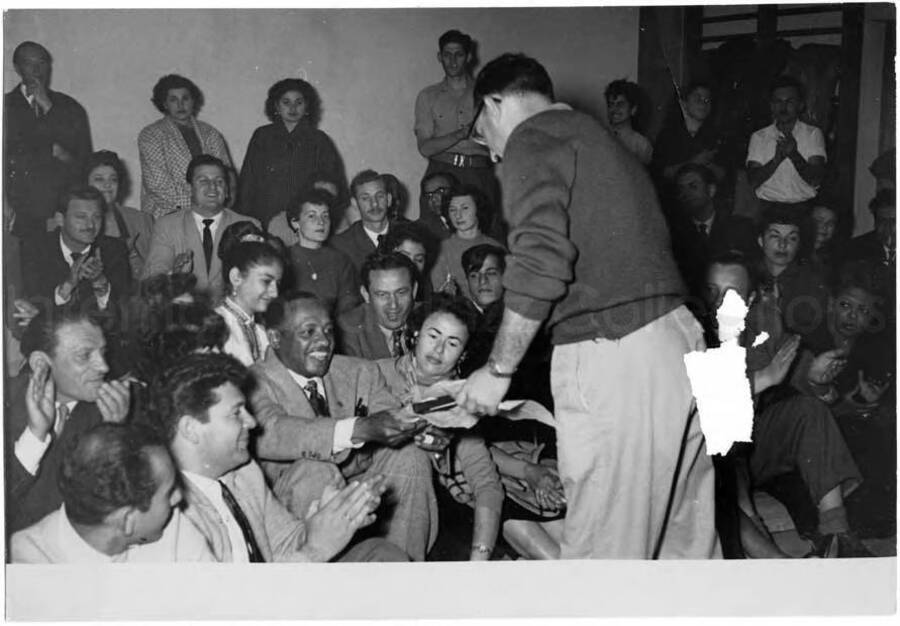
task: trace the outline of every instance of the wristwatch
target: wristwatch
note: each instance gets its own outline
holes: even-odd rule
[[[495,377],[500,378],[511,379],[517,368],[513,368],[512,371],[506,372],[502,371],[499,367],[495,360],[491,356],[487,363],[488,369],[491,375]]]

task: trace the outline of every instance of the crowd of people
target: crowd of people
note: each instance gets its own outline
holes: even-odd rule
[[[140,209],[124,206],[129,173],[114,150],[93,151],[87,113],[73,98],[49,88],[52,57],[39,43],[22,42],[11,59],[21,81],[6,97],[4,206],[6,510],[9,561],[16,563],[360,561],[432,560],[439,535],[463,538],[452,558],[775,558],[788,556],[759,514],[753,495],[798,478],[803,487],[780,495],[808,539],[806,556],[869,556],[860,529],[872,520],[850,506],[859,493],[875,503],[876,521],[893,517],[894,469],[879,463],[894,456],[895,203],[893,154],[875,163],[874,231],[847,241],[848,207],[837,207],[819,193],[828,165],[822,130],[802,121],[804,88],[795,78],[779,76],[768,93],[773,123],[755,132],[740,163],[727,154],[711,116],[714,94],[706,82],[687,85],[655,143],[639,132],[639,85],[619,79],[606,86],[607,124],[555,100],[551,78],[537,60],[505,53],[472,75],[473,40],[453,29],[437,41],[443,79],[418,93],[412,130],[428,167],[419,185],[419,218],[404,217],[404,183],[368,168],[347,181],[341,153],[318,125],[322,103],[307,81],[288,77],[271,85],[263,108],[271,123],[255,130],[238,171],[221,132],[198,117],[204,94],[190,79],[172,74],[159,78],[150,98],[163,117],[140,131]],[[743,340],[755,412],[753,441],[714,459],[708,456],[683,355],[718,343],[715,313],[730,290],[750,307]],[[556,426],[504,417],[500,402],[529,399],[554,414]],[[743,183],[756,215],[737,215],[733,208]],[[443,385],[455,390],[441,398],[428,394]],[[802,522],[806,510],[817,513],[809,529]]]

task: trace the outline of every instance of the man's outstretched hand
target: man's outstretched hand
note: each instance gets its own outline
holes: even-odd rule
[[[358,417],[355,423],[351,440],[355,443],[362,443],[373,442],[392,447],[399,447],[409,442],[417,434],[428,426],[427,422],[420,420],[410,420],[408,412],[401,409],[382,410],[366,417]]]
[[[457,405],[470,413],[476,415],[496,415],[500,403],[508,390],[511,379],[498,377],[491,374],[487,366],[483,366],[471,374],[463,387],[456,397]]]
[[[381,496],[386,489],[383,476],[378,475],[361,482],[352,482],[341,489],[329,485],[325,487],[321,499],[311,503],[309,511],[305,519],[307,527],[307,540],[303,549],[314,562],[327,562],[344,549],[358,529],[374,522],[375,518],[374,512],[380,504]]]

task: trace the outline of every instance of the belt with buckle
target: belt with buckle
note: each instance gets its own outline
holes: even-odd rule
[[[492,165],[491,161],[487,156],[481,155],[471,155],[459,153],[452,153],[447,152],[440,153],[431,157],[433,160],[461,168],[488,168]]]

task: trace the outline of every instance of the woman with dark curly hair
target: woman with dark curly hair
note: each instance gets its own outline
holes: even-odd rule
[[[236,210],[240,213],[258,218],[265,227],[274,216],[284,211],[301,190],[315,182],[311,177],[317,172],[326,174],[328,178],[339,182],[339,201],[345,194],[345,180],[341,158],[329,136],[316,128],[320,114],[320,101],[314,88],[303,79],[289,78],[278,81],[269,90],[265,105],[265,113],[272,123],[256,129],[248,145],[240,175],[239,194]]]
[[[228,167],[232,166],[224,138],[213,126],[197,120],[196,116],[203,104],[203,94],[193,82],[179,75],[171,74],[161,78],[153,88],[152,102],[165,117],[142,129],[138,138],[142,177],[141,209],[157,218],[180,209],[189,209],[191,205],[191,189],[185,177],[188,165],[192,158],[201,154],[209,154],[222,160]]]

